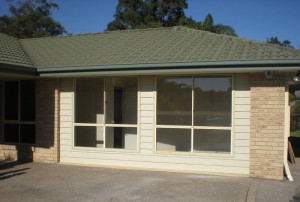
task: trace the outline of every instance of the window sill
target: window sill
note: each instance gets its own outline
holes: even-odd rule
[[[234,158],[234,154],[231,152],[185,152],[167,151],[154,151],[154,154],[157,155],[166,156],[170,156],[175,157],[173,156],[188,157],[197,157],[210,158],[214,157],[225,158]]]
[[[93,152],[111,153],[117,153],[126,154],[124,153],[131,154],[136,154],[140,153],[140,150],[136,149],[138,150],[121,149],[105,148],[98,148],[92,147],[94,148],[88,147],[83,147],[73,146],[72,149],[72,151],[81,151],[94,153]]]

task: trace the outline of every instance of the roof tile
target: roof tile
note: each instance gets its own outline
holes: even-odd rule
[[[230,36],[216,34],[199,30],[182,27],[173,27],[169,28],[141,29],[135,30],[115,31],[91,34],[27,39],[22,39],[20,42],[25,52],[22,49],[17,39],[0,34],[0,62],[5,61],[27,65],[32,65],[26,54],[34,61],[35,67],[40,68],[74,67],[95,66],[126,65],[155,64],[175,63],[210,62],[241,61],[288,60],[300,60],[300,52],[292,49],[271,44],[257,42]]]
[[[0,33],[0,63],[17,65],[21,66],[32,67],[34,67],[33,66],[29,58],[26,54],[22,48],[20,43],[18,39],[7,35],[5,34]]]

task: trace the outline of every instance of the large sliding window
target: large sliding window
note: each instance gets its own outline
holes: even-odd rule
[[[106,78],[76,79],[75,102],[75,112],[74,135],[74,145],[80,147],[114,148],[132,150],[137,150],[137,111],[138,89],[138,79],[135,77],[108,77]]]
[[[156,151],[181,152],[191,152],[195,153],[199,152],[230,153],[231,149],[232,111],[232,76],[183,76],[181,77],[157,77],[157,95],[156,126]]]
[[[35,144],[35,95],[36,89],[34,80],[22,80],[20,81],[5,81],[4,84],[4,141],[8,143],[24,143]]]

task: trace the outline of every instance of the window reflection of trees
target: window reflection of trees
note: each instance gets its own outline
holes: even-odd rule
[[[178,77],[170,79],[164,78],[159,78],[157,84],[158,91],[157,92],[158,99],[157,102],[157,123],[163,125],[191,125],[192,105],[191,106],[192,100],[192,77],[184,77],[180,78]]]

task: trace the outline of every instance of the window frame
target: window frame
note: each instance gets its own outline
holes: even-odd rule
[[[140,139],[140,77],[138,76],[102,76],[100,77],[77,77],[72,79],[72,87],[73,91],[72,96],[72,149],[76,150],[87,151],[93,151],[114,152],[118,152],[135,153],[140,151],[140,143],[139,145]],[[137,82],[137,118],[137,123],[135,124],[107,124],[106,121],[106,79],[109,78],[135,78]],[[104,115],[102,124],[92,123],[76,123],[75,121],[76,107],[76,83],[78,79],[103,79],[103,111]],[[108,148],[106,146],[106,128],[108,127],[131,128],[136,128],[137,132],[136,137],[137,135],[136,142],[136,149]],[[76,126],[99,127],[103,127],[103,147],[94,147],[76,146],[75,143],[75,128]]]
[[[175,155],[189,155],[204,156],[204,157],[208,156],[217,157],[233,157],[234,151],[234,128],[235,122],[234,124],[235,117],[234,119],[235,87],[235,81],[234,74],[186,74],[174,75],[167,74],[163,75],[155,75],[155,84],[154,89],[155,87],[154,97],[155,101],[154,105],[154,136],[153,149],[154,153],[158,154]],[[195,99],[194,86],[194,78],[209,77],[231,77],[231,83],[232,87],[231,92],[231,127],[217,126],[194,126],[194,119],[195,107],[194,103]],[[159,77],[191,77],[192,79],[192,124],[188,126],[186,125],[161,125],[157,124],[157,92],[158,88],[157,87]],[[200,151],[196,152],[194,150],[194,130],[198,129],[217,130],[222,130],[231,131],[230,134],[231,135],[230,140],[230,150],[231,151],[227,152]],[[187,152],[179,151],[157,151],[157,128],[181,129],[191,129],[191,151]]]
[[[3,133],[3,142],[7,144],[30,145],[35,145],[36,143],[36,112],[37,100],[36,95],[37,97],[36,88],[36,80],[32,79],[23,79],[21,80],[4,80],[3,83],[2,87],[3,97],[3,102],[2,106],[3,108]],[[21,118],[21,81],[25,81],[27,80],[34,81],[35,83],[35,97],[34,95],[35,103],[35,121],[22,121]],[[5,117],[5,101],[6,93],[5,86],[7,82],[17,82],[18,84],[18,120],[6,120]],[[35,129],[34,139],[35,139],[34,143],[27,143],[21,142],[21,125],[34,125]],[[10,142],[5,140],[5,124],[14,124],[18,125],[18,131],[19,129],[18,136],[18,142]]]

